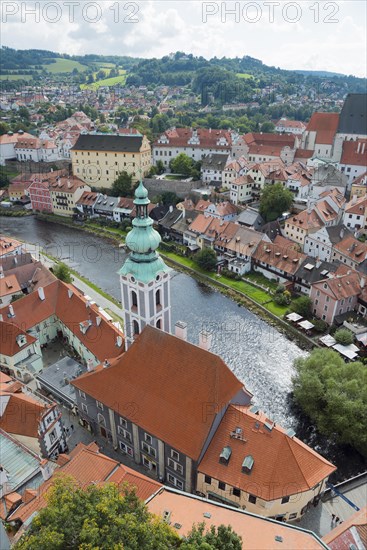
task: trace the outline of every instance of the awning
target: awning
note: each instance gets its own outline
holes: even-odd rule
[[[188,246],[189,250],[194,251],[199,249],[200,247],[197,245],[190,245]]]
[[[336,340],[330,335],[326,335],[324,336],[319,338],[319,341],[323,344],[328,347],[331,347],[335,345],[336,344]]]
[[[300,321],[302,318],[302,316],[294,312],[289,314],[286,317],[287,320],[294,322]]]
[[[302,321],[297,324],[302,328],[306,330],[310,330],[315,327],[314,326],[312,323],[306,320]]]
[[[365,346],[367,346],[367,332],[356,335],[356,339]]]
[[[349,346],[344,346],[340,344],[336,344],[332,347],[341,354],[349,359],[353,359],[357,357],[358,355],[358,347],[353,344],[347,345]]]

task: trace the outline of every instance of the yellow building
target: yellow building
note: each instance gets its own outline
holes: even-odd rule
[[[85,191],[91,191],[91,188],[83,181],[77,177],[72,176],[70,177],[60,177],[50,184],[49,190],[52,203],[52,209],[54,214],[64,216],[72,216],[77,202]]]
[[[150,142],[145,136],[139,134],[127,135],[94,135],[80,135],[74,147],[70,150],[72,163],[73,173],[87,183],[98,188],[110,188],[120,172],[124,171],[132,175],[133,182],[137,181],[148,174],[152,164]]]
[[[318,500],[325,489],[328,478],[336,469],[332,464],[295,437],[293,431],[286,431],[269,419],[255,406],[230,405],[205,454],[198,467],[196,493],[210,499],[243,509],[249,512],[270,518],[285,521],[293,521],[302,517],[308,508]]]
[[[284,228],[284,232],[287,238],[294,241],[298,243],[303,247],[305,239],[309,234],[314,233],[320,229],[324,224],[314,210],[309,211],[305,210],[298,214],[298,215],[287,218]]]

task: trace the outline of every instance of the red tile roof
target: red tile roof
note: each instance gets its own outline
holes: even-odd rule
[[[268,501],[276,500],[284,496],[307,491],[331,474],[337,468],[295,437],[289,437],[285,430],[268,419],[264,413],[255,414],[247,407],[230,405],[203,458],[198,467],[199,472]],[[245,457],[250,455],[254,458],[254,463],[250,475],[244,474],[241,469]],[[228,465],[219,462],[219,456],[226,445],[232,450]],[[230,436],[240,427],[245,441]],[[272,426],[270,430],[264,424]]]
[[[363,243],[356,239],[353,235],[349,235],[339,242],[334,245],[334,250],[346,256],[358,264],[363,262],[366,258],[367,254],[367,244]]]
[[[86,183],[74,175],[70,177],[61,177],[56,181],[52,182],[50,185],[50,191],[55,193],[58,192],[69,193],[73,194],[78,188],[86,186]]]
[[[138,498],[144,500],[156,492],[163,485],[140,474],[99,452],[94,443],[86,446],[80,442],[74,450],[69,454],[70,460],[63,464],[59,470],[55,472],[51,479],[41,485],[38,496],[16,509],[11,516],[11,521],[17,520],[24,522],[33,514],[46,506],[46,494],[56,476],[61,475],[65,475],[73,477],[81,487],[86,487],[92,483],[103,484],[109,482],[113,482],[119,484],[126,482],[135,487]]]
[[[307,132],[314,131],[317,133],[316,142],[318,144],[332,144],[334,140],[338,127],[339,123],[339,113],[333,113],[315,112],[311,117],[306,129]]]
[[[336,276],[314,283],[312,286],[323,293],[328,295],[332,298],[337,301],[351,297],[358,296],[362,292],[360,284],[360,274],[353,270],[348,270],[351,272],[344,275]]]
[[[214,403],[216,407],[222,407],[242,389],[243,385],[230,370],[220,357],[201,348],[150,326],[146,326],[134,343],[122,357],[114,361],[111,366],[96,372],[88,373],[73,381],[73,385],[117,412],[128,417],[146,431],[195,460],[198,458],[208,435],[213,421],[213,412],[207,414],[206,406]],[[137,404],[129,411],[126,407],[127,403]]]
[[[307,211],[309,210],[304,210],[297,215],[291,217],[286,220],[286,222],[293,226],[299,227],[306,230],[313,229],[318,229],[324,226],[323,222],[315,211],[316,210]]]
[[[21,289],[17,279],[15,275],[13,274],[0,278],[0,297],[4,297],[10,295],[21,292]]]
[[[199,128],[197,130],[197,134],[200,144],[188,143],[193,135],[193,130],[190,128],[172,128],[163,133],[168,138],[169,142],[167,143],[159,143],[159,140],[155,141],[154,147],[179,147],[202,148],[212,148],[222,150],[222,149],[227,150],[231,147],[232,140],[230,132],[226,130]],[[217,145],[217,141],[222,138],[226,139],[227,145]]]
[[[291,275],[293,275],[298,269],[307,256],[304,254],[300,253],[291,246],[285,250],[284,249],[283,245],[278,245],[274,243],[260,243],[253,256],[254,260],[264,263],[271,267],[279,269]]]
[[[87,307],[87,301],[77,288],[58,280],[44,287],[45,300],[40,299],[37,291],[30,294],[18,300],[12,304],[16,316],[9,318],[8,314],[9,310],[7,306],[0,309],[3,319],[27,330],[52,316],[56,315],[96,357],[101,361],[119,356],[124,350],[124,341],[120,348],[116,344],[116,338],[122,335],[113,324],[105,319],[94,304]],[[90,328],[83,334],[80,330],[79,323],[91,320]],[[101,324],[97,327],[97,317],[101,317]]]
[[[7,322],[8,320],[6,314],[4,314],[4,310],[1,311],[4,320],[0,322],[0,333],[1,353],[9,357],[13,357],[13,356],[33,343],[36,342],[36,338],[28,334],[17,326],[11,322]],[[19,346],[16,339],[22,336],[26,342],[23,346]]]
[[[34,438],[38,438],[39,425],[43,415],[47,412],[48,408],[46,405],[43,405],[30,396],[28,396],[23,393],[11,393],[8,401],[0,417],[0,428],[11,435],[15,435]],[[9,395],[9,392],[1,390],[0,395]]]
[[[367,167],[367,139],[359,139],[355,141],[344,141],[343,146],[342,154],[340,164],[345,165],[359,166],[363,166]]]

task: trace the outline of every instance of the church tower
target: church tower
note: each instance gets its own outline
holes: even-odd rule
[[[128,257],[119,272],[120,277],[126,347],[128,348],[134,340],[134,337],[140,333],[146,325],[151,325],[169,333],[171,329],[170,290],[170,269],[156,251],[161,241],[160,235],[153,227],[153,221],[148,214],[148,206],[150,202],[148,198],[148,192],[141,181],[135,192],[136,216],[132,222],[133,228],[126,237],[126,245],[130,252]]]

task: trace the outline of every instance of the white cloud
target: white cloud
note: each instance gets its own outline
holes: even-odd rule
[[[233,8],[236,2],[210,2],[210,8],[218,11],[203,22],[203,11],[208,3],[197,1],[150,0],[144,1],[136,0],[137,9],[135,14],[130,2],[103,1],[95,2],[80,0],[75,8],[75,20],[71,24],[69,9],[64,0],[57,0],[63,17],[56,23],[45,20],[43,9],[46,3],[37,3],[41,6],[40,21],[36,24],[34,16],[22,13],[24,6],[36,8],[36,2],[2,1],[2,44],[21,49],[34,48],[47,49],[74,54],[94,53],[138,56],[143,57],[159,57],[178,50],[206,57],[230,57],[248,55],[261,59],[265,63],[285,68],[328,70],[364,76],[366,72],[366,30],[364,24],[366,17],[366,3],[355,0],[329,2],[305,0],[292,3],[298,5],[299,21],[292,23],[288,21],[296,18],[296,10],[292,8],[285,12],[284,7],[291,2],[279,0],[280,6],[274,6],[274,22],[271,22],[269,9],[262,0],[254,1],[261,16],[257,22],[251,23],[246,19],[254,18],[256,14],[254,10],[245,11],[247,0],[238,3],[241,9],[239,22],[235,22],[235,16],[228,13],[228,9]],[[11,11],[10,5],[18,7],[18,12],[4,20],[4,13]],[[52,18],[54,11],[49,7],[48,15]],[[331,23],[325,22],[329,17],[337,22]],[[99,21],[91,22],[97,13]],[[136,23],[128,22],[130,18],[137,19]],[[315,4],[319,9],[319,14],[315,13]]]

